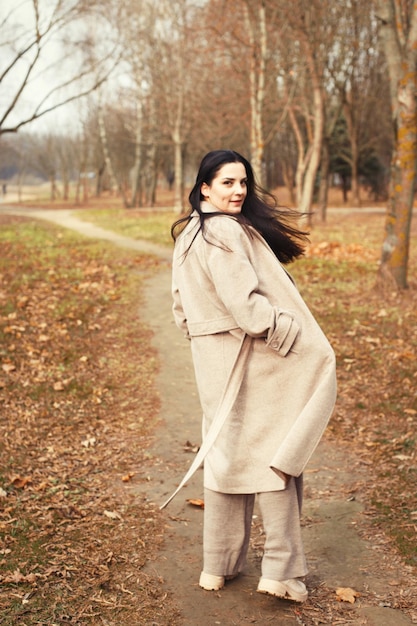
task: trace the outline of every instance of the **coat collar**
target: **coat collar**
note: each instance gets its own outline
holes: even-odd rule
[[[205,213],[209,213],[218,212],[220,211],[213,205],[207,201],[202,201],[200,204],[200,206],[201,212]]]
[[[218,213],[219,211],[215,206],[210,203],[206,201],[201,201],[200,205],[200,209],[202,213]],[[190,215],[192,217],[197,217],[200,215],[199,214],[197,210],[193,210]]]

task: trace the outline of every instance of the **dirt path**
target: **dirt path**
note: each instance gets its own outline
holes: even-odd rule
[[[158,575],[167,592],[173,593],[173,599],[182,613],[184,626],[229,626],[250,624],[283,626],[325,624],[348,624],[378,626],[404,626],[417,623],[417,611],[413,615],[392,606],[398,606],[398,597],[408,591],[410,580],[398,557],[384,547],[383,540],[375,535],[371,544],[358,530],[364,523],[364,510],[360,493],[354,491],[358,473],[365,470],[351,452],[324,437],[306,472],[306,481],[303,532],[310,572],[306,580],[311,594],[308,602],[300,606],[256,593],[262,542],[260,520],[255,518],[249,562],[244,574],[217,593],[202,591],[197,584],[201,563],[202,510],[187,503],[187,499],[202,497],[202,471],[198,472],[192,480],[165,510],[166,528],[164,547],[147,565],[147,570]],[[200,440],[200,409],[196,393],[188,343],[175,327],[171,316],[170,271],[166,267],[146,283],[146,304],[140,313],[154,331],[154,340],[161,362],[158,384],[161,397],[161,420],[150,455],[146,485],[138,491],[138,496],[159,504],[171,493],[188,466],[193,456],[187,444],[197,445]],[[120,246],[159,255],[167,261],[171,251],[147,243],[134,241],[78,220],[74,211],[29,210],[2,206],[1,211],[45,219],[88,236],[106,240]],[[354,604],[338,601],[335,592],[338,587],[350,587],[361,594]]]
[[[342,449],[324,438],[313,458],[306,474],[306,481],[303,532],[310,573],[307,579],[312,599],[300,612],[300,607],[255,593],[259,573],[261,537],[255,520],[254,534],[250,559],[245,575],[229,584],[219,593],[203,592],[197,585],[201,564],[202,511],[188,504],[187,499],[202,498],[202,471],[198,472],[194,478],[166,509],[167,529],[165,548],[147,568],[163,578],[168,589],[174,592],[186,626],[265,624],[273,623],[277,626],[288,626],[298,624],[366,624],[374,626],[404,626],[414,622],[400,611],[391,609],[395,581],[403,579],[402,570],[381,567],[383,556],[376,548],[357,534],[356,527],[363,508],[361,502],[350,495],[357,478],[355,474],[355,460]],[[154,341],[161,358],[159,385],[162,401],[161,414],[162,422],[152,451],[155,462],[150,470],[147,496],[159,505],[170,494],[189,465],[192,455],[186,451],[186,443],[199,443],[200,411],[196,395],[188,344],[174,326],[171,318],[169,286],[169,271],[157,275],[147,284],[147,305],[142,313],[155,331]],[[362,594],[355,604],[339,603],[334,592],[339,587],[350,587]]]

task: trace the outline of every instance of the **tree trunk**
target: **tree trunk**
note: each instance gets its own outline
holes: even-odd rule
[[[398,118],[398,135],[391,166],[390,194],[385,225],[385,236],[381,253],[380,276],[387,279],[387,270],[391,275],[397,286],[403,289],[407,287],[407,272],[408,268],[410,235],[414,195],[416,158],[417,152],[416,147],[417,141],[415,91],[417,88],[415,83],[409,96],[409,103],[407,109],[403,106]]]
[[[264,152],[263,119],[263,106],[265,95],[265,71],[267,51],[266,15],[264,2],[261,1],[259,7],[259,16],[258,21],[259,31],[259,35],[256,36],[255,28],[251,17],[249,13],[249,7],[247,2],[245,2],[245,21],[246,29],[249,35],[250,51],[250,70],[249,75],[251,118],[250,132],[251,154],[251,162],[256,179],[260,184],[264,184],[263,162]]]
[[[174,147],[174,213],[181,214],[183,210],[183,146],[182,135],[183,113],[183,98],[184,96],[180,85],[177,100],[177,106],[175,123],[172,135]]]
[[[299,209],[303,213],[310,214],[312,205],[316,177],[320,162],[322,144],[324,127],[324,110],[322,88],[315,66],[313,54],[307,41],[305,42],[304,49],[313,87],[313,121],[314,125],[313,130],[313,140],[311,146],[311,152],[304,178],[302,193]]]
[[[357,125],[354,112],[354,104],[352,101],[352,97],[351,93],[345,93],[343,109],[349,134],[351,153],[351,159],[350,163],[351,167],[351,197],[353,206],[360,206],[361,203],[360,198],[359,184],[358,167],[359,158],[358,137]]]
[[[69,191],[70,183],[67,169],[63,169],[61,175],[62,179],[63,191],[63,200],[66,200],[65,201],[69,199]]]
[[[387,210],[384,241],[382,246],[379,276],[382,287],[389,286],[394,282],[397,288],[403,289],[407,287],[407,276],[409,253],[409,245],[416,173],[417,143],[417,105],[416,101],[417,79],[417,1],[411,2],[406,15],[399,11],[398,5],[391,0],[379,0],[378,16],[381,21],[380,30],[386,54],[390,79],[395,142],[391,165],[390,195]]]
[[[291,164],[284,162],[282,164],[282,174],[285,185],[289,193],[291,205],[296,205],[295,184],[295,178],[294,171]]]
[[[183,210],[183,173],[182,150],[182,144],[180,139],[179,134],[175,134],[174,137],[174,213],[181,214]]]
[[[142,104],[137,101],[136,124],[135,151],[135,159],[132,171],[132,185],[131,198],[128,206],[133,208],[139,206],[141,182],[142,156],[142,137],[143,133],[142,124],[143,119],[142,108]]]
[[[155,193],[157,180],[156,161],[156,146],[153,142],[149,147],[147,153],[146,165],[145,170],[145,200],[146,206],[150,207],[154,205],[155,201]]]
[[[147,206],[154,206],[156,197],[157,175],[157,129],[156,104],[153,98],[149,102],[149,107],[148,122],[150,142],[147,151],[145,167],[145,202]]]
[[[49,177],[50,179],[50,197],[51,201],[55,201],[57,194],[56,177],[55,172],[51,172]]]
[[[323,140],[321,161],[320,168],[320,181],[318,201],[318,211],[321,217],[321,221],[326,222],[327,212],[328,195],[329,181],[330,159],[329,150],[329,146],[327,138],[326,140]]]
[[[308,110],[304,113],[309,141],[309,147],[305,149],[303,136],[296,117],[293,107],[289,106],[288,111],[289,119],[295,135],[298,153],[296,176],[295,174],[297,205],[301,213],[305,213],[310,218],[317,172],[319,168],[324,129],[324,105],[321,83],[315,65],[314,56],[308,40],[304,36],[302,42],[313,90],[313,96],[312,113]]]
[[[352,205],[356,207],[360,207],[361,205],[360,192],[357,154],[354,154],[354,150],[357,149],[357,145],[355,142],[351,144],[352,153],[351,174],[351,197]]]
[[[96,197],[98,198],[101,196],[103,184],[103,177],[105,169],[105,164],[104,162],[97,168],[96,173]]]
[[[289,118],[295,136],[297,147],[297,165],[295,175],[295,199],[298,207],[300,205],[301,201],[304,176],[307,160],[310,153],[305,154],[305,149],[303,137],[299,124],[292,106],[290,104],[289,109]]]
[[[113,192],[117,190],[118,186],[117,180],[114,171],[112,163],[108,146],[107,135],[104,119],[102,107],[99,102],[98,111],[98,122],[99,130],[103,153],[107,171],[109,178],[111,191]]]

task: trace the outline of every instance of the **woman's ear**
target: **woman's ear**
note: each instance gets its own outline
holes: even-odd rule
[[[203,182],[201,186],[201,193],[204,197],[208,195],[209,195],[209,185],[208,187],[207,183]]]

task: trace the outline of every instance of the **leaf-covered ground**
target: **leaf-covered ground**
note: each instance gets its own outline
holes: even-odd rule
[[[165,534],[160,513],[132,493],[130,486],[147,479],[140,468],[149,461],[146,450],[154,431],[158,402],[154,382],[158,359],[150,345],[150,334],[138,317],[142,276],[157,269],[156,260],[113,249],[29,220],[2,216],[0,226],[0,411],[0,624],[45,625],[62,624],[160,624],[168,626],[182,623],[172,598],[166,597],[157,579],[145,576],[140,567],[156,552]],[[339,400],[327,436],[361,459],[362,471],[357,474],[357,489],[368,502],[361,531],[373,540],[382,537],[404,560],[411,573],[417,571],[417,459],[416,454],[417,394],[417,245],[413,232],[410,267],[410,289],[403,292],[375,289],[379,251],[383,233],[383,214],[339,212],[329,214],[327,225],[315,224],[307,256],[290,268],[299,287],[335,347],[338,362]],[[416,609],[414,598],[397,597],[397,607]]]
[[[368,514],[372,514],[373,524],[381,524],[410,566],[417,567],[417,267],[416,223],[411,238],[411,257],[409,271],[409,289],[402,291],[377,287],[377,271],[385,216],[375,213],[357,213],[347,214],[342,212],[330,217],[327,225],[318,227],[312,231],[312,242],[306,258],[294,267],[299,286],[314,309],[336,352],[338,364],[338,403],[328,432],[337,439],[342,439],[359,453],[364,467],[370,469],[357,487],[368,494],[369,501]]]
[[[138,320],[141,277],[154,269],[156,261],[114,249],[26,219],[0,217],[0,370],[0,624],[46,624],[136,624],[148,616],[165,624],[175,623],[175,616],[158,583],[141,573],[141,566],[162,540],[161,516],[147,504],[129,494],[131,481],[145,480],[140,471],[159,404],[153,381],[158,362],[150,344],[150,333]]]

